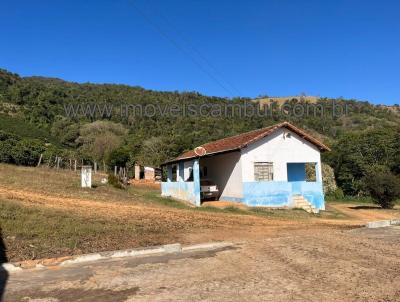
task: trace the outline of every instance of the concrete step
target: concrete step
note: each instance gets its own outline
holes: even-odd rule
[[[305,203],[295,203],[295,206],[302,207],[311,207],[309,204]]]
[[[307,202],[309,202],[307,200],[303,199],[293,199],[294,201],[299,202],[304,202],[302,201]]]
[[[315,214],[319,212],[319,210],[315,208],[312,204],[301,195],[293,195],[292,198],[294,205],[294,207],[303,209],[304,210],[309,213],[313,213]]]

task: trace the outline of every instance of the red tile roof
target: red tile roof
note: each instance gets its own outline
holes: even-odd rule
[[[229,137],[201,145],[200,147],[204,148],[205,152],[205,155],[210,155],[230,151],[239,150],[269,135],[279,128],[286,128],[292,131],[297,134],[304,139],[308,141],[316,146],[322,151],[330,151],[329,147],[328,147],[302,130],[296,127],[288,122],[284,122],[272,126],[255,130],[234,136]],[[199,157],[194,150],[185,152],[173,160],[166,162],[169,163]]]

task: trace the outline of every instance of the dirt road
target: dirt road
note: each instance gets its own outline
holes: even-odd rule
[[[111,301],[115,302],[144,301],[400,301],[400,227],[379,229],[356,229],[350,230],[316,229],[282,232],[277,236],[260,238],[237,243],[234,249],[228,249],[214,253],[206,252],[190,254],[153,257],[138,259],[133,258],[94,263],[89,265],[69,267],[58,269],[14,274],[10,277],[7,287],[5,301],[57,302],[70,301]]]

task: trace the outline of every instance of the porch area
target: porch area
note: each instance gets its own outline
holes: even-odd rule
[[[199,160],[197,159],[187,161],[182,161],[177,163],[169,164],[161,168],[163,169],[162,174],[165,175],[166,173],[166,179],[163,179],[161,186],[161,195],[165,197],[171,197],[180,200],[186,201],[191,203],[197,206],[201,206],[200,191],[200,177]]]

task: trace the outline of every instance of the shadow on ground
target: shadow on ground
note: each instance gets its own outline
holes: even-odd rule
[[[8,278],[8,273],[1,265],[2,264],[8,262],[7,256],[6,253],[6,248],[5,244],[3,240],[1,229],[0,228],[0,301],[2,301],[5,290],[6,285]]]
[[[363,205],[359,206],[355,206],[349,207],[350,209],[359,210],[365,209],[366,210],[372,210],[370,209],[378,210],[382,210],[383,208],[379,206],[374,206]]]

